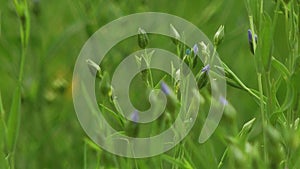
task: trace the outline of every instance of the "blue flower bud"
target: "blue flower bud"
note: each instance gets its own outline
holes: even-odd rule
[[[254,53],[253,38],[253,35],[251,30],[249,28],[248,30],[248,41],[250,46],[250,50],[253,55]],[[255,42],[257,45],[258,39],[256,33],[254,36]]]
[[[134,110],[130,117],[131,121],[135,122],[136,124],[138,122],[139,118],[139,114],[137,110]]]
[[[220,96],[219,101],[222,103],[220,104],[227,105],[228,105],[228,101],[226,100],[227,99],[222,96]]]
[[[170,95],[170,90],[168,86],[165,82],[161,82],[161,89],[163,92],[164,93],[167,95]]]
[[[196,43],[193,47],[194,54],[195,54],[196,56],[199,51],[198,45]]]
[[[202,68],[201,72],[208,72],[210,69],[210,65],[209,64],[207,65],[206,66]]]

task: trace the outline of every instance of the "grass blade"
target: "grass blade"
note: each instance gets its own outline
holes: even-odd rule
[[[286,110],[292,105],[294,98],[294,88],[289,77],[291,76],[291,74],[288,70],[283,64],[273,57],[272,60],[272,65],[282,76],[285,81],[286,85],[286,89],[287,89],[285,98],[282,104],[278,110],[275,112],[282,112]]]
[[[186,167],[185,163],[184,163],[181,161],[177,159],[175,159],[175,158],[164,154],[164,155],[161,156],[162,158],[168,162],[177,166],[181,168],[186,169]]]
[[[8,162],[5,157],[5,155],[2,149],[3,146],[4,148],[6,137],[6,131],[5,114],[4,109],[2,101],[1,92],[0,93],[0,124],[1,122],[0,129],[0,139],[1,137],[0,142],[0,168],[9,168],[9,166],[7,162]]]
[[[9,115],[7,133],[7,142],[8,148],[10,152],[13,152],[15,147],[17,138],[18,136],[19,128],[21,117],[20,111],[21,101],[21,88],[19,85],[14,93],[10,111]]]
[[[2,101],[1,90],[0,92],[0,120],[6,121],[5,120],[5,114],[3,105]]]

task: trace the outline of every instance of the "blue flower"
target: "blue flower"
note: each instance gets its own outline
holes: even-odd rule
[[[136,124],[138,122],[139,118],[139,114],[137,110],[134,110],[130,117],[131,121],[135,122]]]
[[[206,66],[202,68],[201,72],[208,72],[210,69],[210,65],[209,64],[207,65]]]
[[[228,103],[228,101],[226,100],[227,99],[222,96],[220,96],[219,101],[222,103],[220,104],[227,105]]]
[[[249,28],[248,30],[248,41],[250,46],[250,50],[253,55],[254,53],[253,38],[252,40],[253,36],[252,32]],[[254,36],[255,42],[257,45],[258,39],[256,33]]]
[[[167,95],[171,94],[170,93],[170,90],[168,86],[165,82],[161,82],[161,88],[162,92],[166,94]]]
[[[193,47],[194,54],[196,55],[198,53],[199,49],[196,43]]]

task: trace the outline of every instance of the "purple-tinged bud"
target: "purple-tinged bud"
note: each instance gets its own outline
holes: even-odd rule
[[[131,121],[135,122],[136,124],[138,122],[139,118],[139,114],[137,110],[134,110],[130,117]]]
[[[210,65],[209,64],[207,65],[206,66],[202,68],[201,72],[208,72],[210,69]]]
[[[194,54],[196,55],[199,51],[198,45],[196,43],[193,47]]]
[[[220,96],[219,100],[221,103],[222,104],[226,106],[227,104],[228,106],[228,101],[226,100],[227,99],[222,96]]]
[[[253,55],[254,53],[253,38],[253,35],[251,30],[249,28],[248,30],[248,41],[250,46],[250,50]],[[255,42],[257,45],[258,39],[256,33],[254,36]]]
[[[166,95],[170,95],[170,90],[168,86],[165,82],[161,82],[161,88],[162,92],[166,94]]]

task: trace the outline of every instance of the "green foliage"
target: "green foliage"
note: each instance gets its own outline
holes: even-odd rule
[[[300,164],[300,128],[299,124],[300,112],[300,86],[299,20],[300,12],[298,0],[283,0],[269,1],[251,0],[239,1],[199,0],[174,2],[170,0],[165,1],[135,0],[129,2],[117,0],[105,1],[82,1],[0,0],[0,155],[0,169],[28,168],[32,169],[47,168],[61,168],[134,169],[160,168],[181,169],[197,169],[226,168],[235,169],[298,168]],[[198,144],[198,138],[211,103],[210,85],[207,73],[201,70],[210,63],[207,59],[203,65],[200,60],[194,59],[195,52],[177,40],[184,40],[184,32],[171,24],[170,29],[177,39],[171,39],[157,35],[147,34],[147,30],[140,29],[139,36],[128,38],[111,49],[101,64],[97,66],[92,60],[88,61],[92,69],[98,76],[95,90],[99,107],[106,118],[120,133],[135,137],[146,137],[158,134],[171,126],[177,116],[181,94],[179,89],[185,84],[157,70],[148,69],[136,76],[132,83],[130,94],[132,103],[141,109],[149,109],[148,95],[151,88],[160,89],[161,83],[165,82],[170,91],[166,112],[154,122],[147,124],[136,124],[125,119],[120,113],[117,99],[113,97],[113,89],[110,83],[112,74],[117,65],[129,54],[142,48],[162,48],[175,53],[189,65],[197,78],[200,92],[197,96],[201,101],[200,110],[194,126],[186,138],[170,151],[154,157],[142,159],[131,159],[117,156],[102,149],[86,136],[75,114],[72,102],[71,87],[81,82],[71,81],[74,62],[86,40],[100,27],[113,20],[125,15],[147,11],[157,11],[177,15],[190,21],[200,28],[214,43],[215,52],[219,53],[223,66],[226,77],[228,93],[224,101],[225,111],[222,120],[213,136],[204,144]],[[148,67],[151,59],[151,53],[146,53],[136,57],[138,67],[145,63]],[[208,58],[215,53],[208,53],[206,44],[198,42],[199,52]],[[248,46],[247,33],[248,28],[252,31],[253,56]],[[184,72],[173,69],[173,74],[179,76]],[[255,33],[258,39],[256,44]]]

